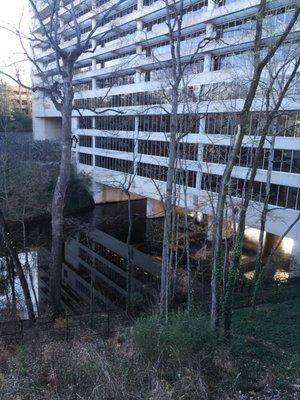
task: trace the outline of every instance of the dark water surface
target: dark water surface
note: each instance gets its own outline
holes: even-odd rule
[[[146,218],[146,200],[134,200],[132,204],[132,233],[129,247],[126,243],[128,232],[128,203],[124,202],[105,204],[96,206],[92,211],[77,217],[78,228],[72,229],[65,242],[62,282],[63,305],[68,312],[77,313],[93,312],[109,309],[126,309],[126,304],[130,303],[133,312],[142,311],[155,301],[158,292],[160,275],[160,267],[159,258],[161,251],[161,236],[162,219],[150,220]],[[43,248],[38,251],[38,290],[40,307],[42,311],[46,312],[49,289],[49,275],[47,250]]]

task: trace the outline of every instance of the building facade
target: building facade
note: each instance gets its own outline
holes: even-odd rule
[[[28,115],[31,115],[32,102],[31,97],[31,90],[23,88],[19,85],[9,85],[5,83],[0,83],[1,105],[1,110],[2,114],[5,108],[8,114],[13,111],[17,111],[22,112]]]
[[[9,85],[7,88],[9,96],[9,99],[11,103],[13,109],[24,113],[28,115],[31,115],[32,103],[32,95],[30,90],[17,85]]]
[[[128,249],[125,243],[100,230],[95,228],[88,234],[79,234],[67,240],[64,247],[64,258],[62,282],[62,297],[64,306],[72,312],[80,310],[84,313],[91,308],[91,301],[94,310],[117,309],[126,309],[128,290],[127,278],[128,280],[127,263]],[[145,306],[151,304],[157,295],[159,289],[160,275],[160,264],[151,257],[132,247],[131,297],[139,300],[138,304]],[[39,255],[39,297],[42,307],[47,304],[49,293],[49,271],[48,264],[44,262],[50,257],[44,248]]]
[[[91,51],[81,55],[76,66],[74,80],[75,94],[73,120],[73,131],[79,141],[73,153],[79,170],[86,172],[92,176],[95,199],[101,201],[106,198],[112,200],[122,198],[119,194],[114,198],[112,189],[124,189],[130,180],[130,192],[149,198],[149,214],[162,215],[158,201],[165,190],[169,150],[170,116],[171,106],[169,102],[171,46],[169,25],[175,17],[167,11],[165,1],[145,0],[108,1],[104,0],[84,0],[74,2],[82,40],[98,25],[91,39]],[[181,59],[185,69],[185,77],[179,102],[181,142],[177,149],[178,205],[182,207],[186,203],[191,210],[211,215],[214,201],[212,194],[218,192],[218,183],[223,173],[238,124],[238,114],[241,109],[250,74],[255,30],[255,18],[260,0],[192,0],[182,2]],[[271,192],[266,232],[280,237],[296,219],[300,211],[300,129],[299,72],[282,104],[276,128],[271,179]],[[233,173],[234,198],[238,200],[252,162],[266,105],[263,95],[254,102],[249,124],[249,131],[243,141],[243,146]],[[33,97],[33,119],[35,138],[59,138],[62,118],[49,99],[36,92]],[[267,2],[268,13],[264,21],[264,41],[266,49],[280,35],[292,17],[297,1],[284,0]],[[249,235],[257,236],[264,189],[266,185],[270,144],[266,141],[247,217]],[[286,64],[280,69],[288,77],[292,66],[285,61],[299,57],[299,20],[276,55],[262,82],[269,82],[270,70]],[[286,244],[293,257],[295,274],[300,274],[300,222],[288,232]],[[56,63],[53,51],[46,42],[42,42],[36,50],[37,59],[49,76],[56,74]],[[63,47],[73,46],[77,36],[68,24],[68,7],[71,1],[65,1],[60,11]],[[49,23],[49,6],[42,1],[37,2],[45,24]],[[186,199],[179,189],[187,185]],[[43,35],[37,22],[32,29]],[[38,82],[39,74],[35,69],[32,78]]]

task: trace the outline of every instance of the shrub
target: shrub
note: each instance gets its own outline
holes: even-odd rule
[[[184,362],[189,360],[196,355],[197,357],[201,352],[203,356],[212,351],[215,346],[218,339],[211,329],[208,317],[197,310],[191,312],[183,311],[177,311],[171,314],[167,324],[163,324],[158,316],[154,315],[149,317],[142,318],[137,321],[134,328],[134,337],[137,348],[141,355],[151,361],[161,360],[162,362],[171,363],[180,360]]]

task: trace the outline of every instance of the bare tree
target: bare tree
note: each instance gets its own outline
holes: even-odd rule
[[[162,252],[161,287],[160,296],[160,314],[167,322],[170,297],[170,272],[172,257],[172,252],[170,250],[174,236],[175,220],[174,215],[177,193],[176,187],[179,179],[177,162],[178,158],[178,150],[181,140],[190,132],[189,129],[183,129],[184,123],[184,112],[187,118],[195,118],[195,110],[188,105],[196,100],[192,86],[190,89],[188,82],[188,68],[195,62],[199,61],[199,53],[213,38],[202,32],[194,36],[193,44],[190,49],[185,49],[187,55],[189,53],[189,62],[183,59],[184,51],[182,47],[184,36],[182,29],[184,13],[184,2],[181,0],[178,2],[174,0],[165,0],[166,19],[168,43],[169,60],[167,62],[154,54],[152,56],[155,62],[160,67],[160,72],[164,80],[161,91],[162,104],[157,106],[159,108],[170,117],[170,130],[167,138],[168,142],[168,157],[166,183],[162,197],[165,216],[164,217]],[[190,110],[193,115],[188,115]]]
[[[275,38],[274,43],[267,49],[266,54],[262,56],[263,40],[263,25],[266,14],[266,0],[261,0],[256,18],[255,38],[253,50],[254,60],[254,65],[249,87],[246,94],[243,107],[239,115],[238,132],[234,140],[234,144],[231,152],[220,183],[214,224],[213,245],[212,280],[212,302],[211,315],[213,327],[218,327],[220,321],[221,311],[220,284],[220,273],[223,263],[222,228],[223,224],[225,204],[229,192],[231,175],[241,148],[243,140],[248,128],[250,112],[258,90],[261,77],[263,72],[274,56],[276,52],[284,42],[291,31],[299,15],[299,8],[296,9],[290,21],[279,36]],[[227,292],[225,296],[225,331],[229,330],[231,318],[231,310],[229,305],[232,303],[232,287],[235,280],[236,272],[240,259],[244,234],[245,216],[249,201],[248,197],[249,192],[242,206],[242,211],[239,216],[239,223],[236,236],[230,270],[228,275]],[[254,165],[251,171],[250,182],[255,178],[257,167]],[[262,138],[262,147],[264,142],[264,138]],[[257,163],[258,161],[258,151],[257,153]]]
[[[42,9],[35,0],[29,0],[32,16],[35,22],[35,27],[28,37],[18,30],[14,31],[18,36],[27,59],[32,63],[34,71],[38,76],[38,80],[31,88],[33,92],[41,93],[50,99],[62,118],[61,139],[61,153],[60,168],[53,197],[51,215],[52,232],[50,290],[50,302],[54,318],[61,313],[61,280],[63,249],[63,215],[66,199],[66,194],[70,179],[72,135],[72,120],[74,93],[74,74],[78,60],[84,53],[94,53],[96,46],[91,45],[94,34],[104,21],[117,8],[121,1],[116,2],[112,7],[99,14],[89,32],[82,31],[79,23],[80,11],[75,0],[61,2],[60,0],[44,0]],[[35,49],[39,46],[46,46],[51,49],[54,62],[54,73],[49,74],[47,65],[45,69],[39,61],[39,55]],[[76,39],[67,47],[63,41],[65,33]],[[1,71],[22,86],[28,87],[17,78]],[[26,40],[31,44],[31,52],[26,48]],[[88,11],[95,12],[92,6]],[[47,10],[46,19],[43,11]],[[101,37],[105,37],[105,32]]]

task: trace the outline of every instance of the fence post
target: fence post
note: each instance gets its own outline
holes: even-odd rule
[[[13,321],[14,326],[14,330],[15,342],[17,345],[18,341],[18,321],[16,320]]]
[[[91,329],[94,329],[94,311],[92,307],[92,310],[90,320]]]
[[[22,323],[20,323],[21,337],[22,342],[24,338],[24,329],[23,320],[19,321]]]
[[[109,338],[110,334],[110,312],[108,309],[107,314],[107,335]]]
[[[66,340],[69,340],[69,320],[68,313],[66,310],[66,336],[65,334]]]
[[[279,283],[277,282],[275,282],[276,287],[275,298],[275,302],[278,303],[279,291]]]

